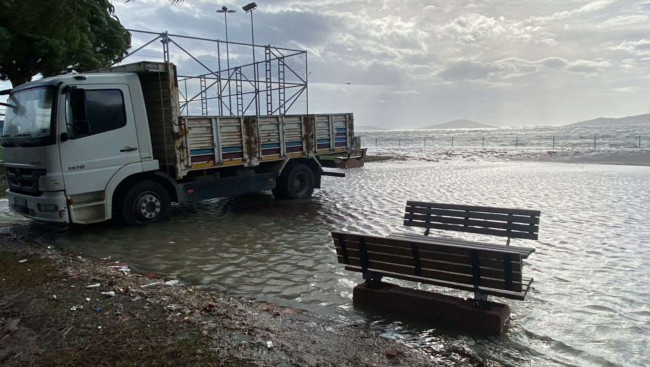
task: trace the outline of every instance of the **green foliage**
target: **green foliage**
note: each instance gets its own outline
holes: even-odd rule
[[[127,53],[131,40],[130,35],[113,14],[114,8],[109,0],[0,0],[0,79],[5,80],[9,79],[14,86],[29,81],[31,77],[39,73],[48,76],[56,75],[68,69],[83,71],[109,66],[123,58]]]

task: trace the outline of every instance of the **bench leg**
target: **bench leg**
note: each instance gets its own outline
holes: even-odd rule
[[[475,291],[474,304],[475,307],[482,310],[489,310],[490,308],[489,304],[488,303],[488,295],[484,294],[483,294],[479,291]]]
[[[381,287],[381,280],[382,282],[383,275],[372,272],[367,272],[362,275],[365,280],[367,288],[374,289]]]

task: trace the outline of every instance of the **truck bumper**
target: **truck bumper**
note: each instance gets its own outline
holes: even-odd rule
[[[63,191],[51,192],[44,192],[41,196],[36,197],[15,193],[8,190],[6,192],[9,204],[10,211],[24,216],[33,219],[41,221],[57,223],[69,223],[69,218],[66,198]]]

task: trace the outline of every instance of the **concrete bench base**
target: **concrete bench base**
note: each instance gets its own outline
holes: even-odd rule
[[[355,307],[364,308],[370,308],[381,311],[397,312],[409,315],[425,316],[431,320],[459,327],[471,329],[485,334],[498,335],[504,332],[507,323],[510,317],[510,311],[508,305],[491,302],[486,302],[490,309],[484,310],[478,309],[473,305],[472,301],[451,296],[402,287],[392,284],[383,282],[379,288],[368,288],[365,283],[355,286],[353,294],[353,303]]]
[[[365,166],[364,165],[364,161],[355,159],[351,159],[346,161],[342,161],[338,163],[338,168],[346,169],[351,168],[356,168]]]

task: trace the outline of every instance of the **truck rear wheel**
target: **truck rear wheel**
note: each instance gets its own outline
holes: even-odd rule
[[[131,226],[146,224],[167,219],[171,216],[171,199],[169,194],[165,188],[157,182],[146,180],[138,183],[131,187],[123,197],[119,211],[123,220],[126,225]]]
[[[315,179],[314,174],[310,168],[303,164],[295,164],[284,171],[278,180],[278,184],[272,193],[278,198],[285,199],[302,199],[311,198],[312,196],[315,185]]]

